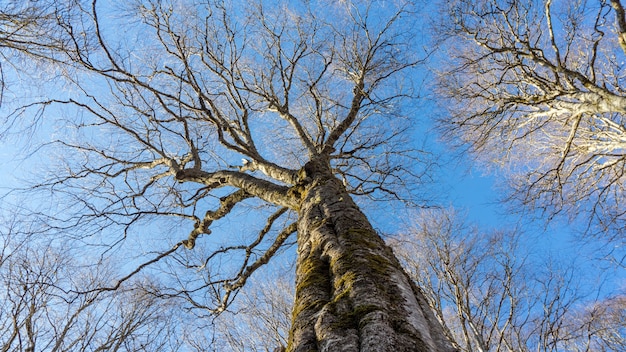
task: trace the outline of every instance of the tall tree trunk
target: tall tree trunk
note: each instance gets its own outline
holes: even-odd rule
[[[288,351],[395,351],[453,351],[434,315],[419,290],[408,277],[391,250],[374,230],[367,219],[350,197],[345,188],[331,173],[326,163],[309,163],[305,168],[306,182],[303,186],[302,202],[299,212],[296,296],[289,342]]]

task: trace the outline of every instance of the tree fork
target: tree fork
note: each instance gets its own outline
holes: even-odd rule
[[[341,184],[332,174],[325,162],[309,162],[303,170],[307,183],[299,212],[296,296],[287,351],[453,351],[434,315],[419,290],[411,281],[390,249],[376,232]]]

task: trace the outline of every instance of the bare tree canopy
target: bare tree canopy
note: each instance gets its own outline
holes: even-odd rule
[[[169,309],[173,307],[172,302],[161,302],[141,287],[152,284],[146,277],[136,280],[115,292],[92,291],[88,294],[79,294],[78,291],[104,284],[115,278],[116,271],[111,264],[102,263],[98,266],[81,263],[68,248],[58,248],[50,244],[32,239],[24,240],[25,235],[36,235],[33,229],[4,217],[0,229],[0,237],[3,241],[0,256],[0,351],[138,351],[177,350],[182,344],[177,335],[178,328]]]
[[[23,96],[10,79],[5,80],[5,103],[11,95],[9,127],[33,120],[51,130],[52,139],[38,148],[37,155],[52,155],[44,174],[33,186],[47,207],[40,212],[52,232],[72,235],[74,246],[97,246],[109,254],[129,245],[134,251],[129,275],[99,290],[116,290],[136,274],[156,263],[167,269],[171,286],[154,294],[184,298],[192,308],[216,314],[225,311],[254,272],[294,242],[289,237],[297,232],[296,296],[287,351],[443,351],[452,350],[424,299],[350,195],[411,201],[406,184],[418,185],[426,164],[421,153],[402,141],[409,121],[402,102],[416,95],[408,72],[424,58],[413,42],[417,35],[407,30],[414,19],[415,4],[407,2],[345,1],[132,1],[114,5],[94,0],[13,2],[3,7],[0,19],[0,49],[13,65],[11,78],[35,76],[43,98]],[[230,231],[220,223],[238,224]],[[163,251],[163,241],[168,241],[172,247]]]
[[[450,138],[459,138],[485,162],[506,166],[512,171],[511,183],[516,191],[512,198],[550,217],[561,214],[583,221],[588,234],[598,234],[615,239],[622,239],[626,223],[626,119],[626,89],[623,77],[626,66],[626,22],[622,1],[545,1],[447,0],[439,31],[447,41],[446,47],[450,60],[439,77],[439,92],[449,108],[448,113],[442,120],[442,127]]]
[[[626,346],[626,311],[624,307],[625,296],[623,288],[608,294],[599,294],[604,283],[600,277],[591,277],[589,269],[577,264],[559,262],[543,253],[538,260],[533,258],[533,250],[524,246],[521,233],[517,230],[483,231],[463,220],[461,215],[451,210],[429,210],[420,213],[413,228],[393,240],[394,249],[420,287],[424,288],[426,297],[456,347],[461,351],[622,351]]]

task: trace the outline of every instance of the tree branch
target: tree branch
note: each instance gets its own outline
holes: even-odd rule
[[[226,292],[222,298],[222,306],[217,310],[222,311],[227,307],[229,298],[232,293],[245,285],[247,281],[254,272],[262,266],[268,263],[269,261],[282,246],[292,233],[297,232],[297,223],[295,222],[287,226],[280,232],[271,246],[266,250],[264,254],[253,263],[243,268],[233,283],[226,283],[224,286]],[[271,218],[262,233],[267,232],[272,223]]]
[[[297,208],[297,200],[292,198],[288,193],[289,187],[277,185],[273,183],[241,172],[224,170],[211,173],[200,170],[192,169],[183,169],[176,173],[175,179],[181,182],[189,181],[203,184],[210,189],[215,189],[227,186],[238,188],[253,196],[260,198],[268,202],[293,209]]]
[[[181,241],[187,249],[194,249],[196,238],[201,234],[211,234],[210,225],[214,221],[222,218],[228,214],[236,204],[253,196],[241,189],[233,193],[232,193],[225,197],[220,198],[220,205],[218,209],[214,211],[207,211],[203,219],[195,223],[194,230],[189,234],[188,239]]]

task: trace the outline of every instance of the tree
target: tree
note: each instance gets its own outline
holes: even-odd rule
[[[570,265],[565,266],[549,259],[543,258],[544,263],[531,259],[531,250],[520,245],[522,236],[514,231],[498,231],[486,233],[466,224],[456,212],[449,210],[429,210],[419,215],[414,226],[406,235],[396,238],[393,247],[418,285],[423,288],[426,297],[449,337],[460,351],[619,351],[623,349],[623,332],[626,327],[623,306],[623,293],[600,299],[598,293],[582,287],[582,283],[592,281],[581,274],[582,268]],[[594,283],[590,286],[601,287],[601,283]]]
[[[624,83],[622,77],[624,70],[626,22],[622,1],[503,1],[495,0],[473,1],[459,0],[446,2],[444,16],[438,31],[448,41],[445,45],[450,65],[443,66],[438,85],[439,96],[449,109],[441,125],[451,140],[458,139],[481,159],[493,164],[509,167],[512,173],[511,181],[514,191],[511,198],[550,218],[563,214],[583,222],[587,233],[622,242],[626,221],[625,204],[626,135]]]
[[[592,331],[588,339],[581,341],[573,341],[571,349],[581,351],[591,350],[600,351],[618,351],[626,349],[626,296],[622,295],[618,295],[592,305],[582,312],[579,320],[585,322],[588,331]]]
[[[102,285],[113,278],[114,271],[103,265],[97,266],[80,264],[68,252],[33,240],[23,241],[21,231],[15,222],[5,221],[11,225],[0,229],[0,236],[5,244],[0,260],[0,351],[148,351],[163,350],[176,351],[180,344],[176,339],[171,317],[163,308],[167,306],[141,288],[150,282],[144,278],[143,283],[138,281],[114,293],[98,291],[84,294],[77,293],[98,284]]]
[[[279,2],[167,1],[135,1],[118,8],[91,1],[50,1],[8,4],[3,10],[0,46],[7,57],[12,55],[23,78],[25,67],[36,67],[43,98],[22,103],[8,116],[12,122],[43,116],[43,126],[62,126],[40,150],[57,155],[63,163],[51,165],[48,178],[33,185],[34,190],[48,190],[48,224],[53,231],[84,234],[74,237],[75,245],[99,245],[111,253],[123,243],[134,248],[133,264],[152,238],[172,241],[173,248],[153,255],[112,286],[95,289],[115,290],[137,273],[158,262],[186,273],[171,272],[172,286],[158,295],[185,298],[191,307],[217,314],[226,310],[254,272],[284,248],[292,233],[297,233],[296,293],[287,351],[446,351],[451,349],[427,302],[350,195],[406,200],[401,187],[418,181],[423,163],[417,151],[404,148],[405,115],[403,101],[415,95],[408,72],[420,62],[408,23],[414,20],[414,4],[360,1],[283,3]],[[237,216],[239,234],[228,233],[219,223]],[[256,216],[248,216],[237,209],[256,209]],[[180,228],[189,227],[188,234],[180,239]],[[165,217],[173,218],[168,226],[158,219]],[[254,224],[262,215],[266,220],[259,226]]]

